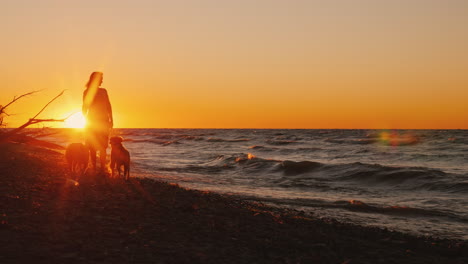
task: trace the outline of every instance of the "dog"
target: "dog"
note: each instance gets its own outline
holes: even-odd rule
[[[89,150],[84,144],[80,143],[72,143],[67,146],[65,154],[65,158],[66,158],[71,176],[75,179],[85,174],[88,166],[89,154]]]
[[[130,176],[130,155],[128,151],[122,144],[123,138],[119,136],[115,136],[110,138],[110,144],[112,148],[111,151],[111,161],[110,165],[112,172],[112,177],[114,176],[115,170],[117,170],[119,175],[120,177],[121,175],[121,167],[123,166],[124,172],[123,170],[123,175],[125,179],[125,180],[129,180]]]

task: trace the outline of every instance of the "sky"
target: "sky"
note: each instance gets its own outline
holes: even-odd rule
[[[108,90],[113,109],[115,127],[146,128],[372,128],[395,129],[401,128],[468,129],[468,0],[224,0],[68,0],[0,0],[0,51],[0,104],[5,104],[16,96],[31,91],[40,90],[37,94],[19,101],[7,109],[10,115],[3,120],[11,127],[20,125],[36,114],[45,104],[62,90],[66,90],[64,95],[50,105],[40,118],[62,118],[81,109],[83,89],[92,71],[104,72],[103,87]],[[53,123],[46,126],[56,127],[62,125]]]

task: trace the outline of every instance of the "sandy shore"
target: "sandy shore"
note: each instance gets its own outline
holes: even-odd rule
[[[63,154],[42,147],[23,144],[5,143],[0,146],[0,263],[349,263],[468,263],[468,247],[466,242],[413,237],[409,235],[372,228],[359,227],[326,220],[315,219],[294,211],[280,211],[258,204],[247,203],[234,198],[211,193],[183,189],[176,185],[144,179],[133,179],[129,182],[94,177],[89,175],[82,178],[79,185],[67,179],[68,174]]]

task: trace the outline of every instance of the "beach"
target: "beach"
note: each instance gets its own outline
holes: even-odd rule
[[[199,190],[190,190],[171,183],[144,178],[131,178],[129,182],[87,174],[77,182],[70,180],[62,150],[53,150],[36,144],[2,143],[0,147],[0,250],[0,263],[239,263],[468,263],[468,248],[466,241],[420,237],[383,229],[342,223],[332,219],[317,218],[312,214],[290,209],[271,208],[260,203],[247,202],[237,197]]]

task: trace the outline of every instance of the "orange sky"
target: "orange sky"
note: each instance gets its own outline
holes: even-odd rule
[[[113,1],[5,0],[0,2],[0,31],[2,35],[0,69],[1,90],[0,104],[5,104],[15,96],[29,91],[43,89],[39,94],[23,100],[9,108],[10,117],[5,119],[9,126],[16,126],[23,123],[64,88],[67,92],[43,114],[43,118],[61,118],[70,112],[80,110],[83,89],[90,73],[97,70],[105,72],[103,87],[108,89],[114,112],[116,127],[247,128],[468,128],[468,2],[463,0],[389,0],[259,0],[255,1],[187,0],[158,1],[154,0]]]

